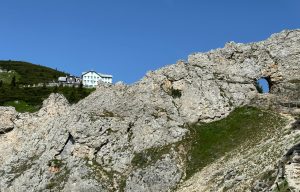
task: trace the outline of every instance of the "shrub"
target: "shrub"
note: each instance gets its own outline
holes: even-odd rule
[[[172,87],[171,92],[171,96],[174,98],[180,98],[182,95],[181,91],[176,89],[173,89]]]

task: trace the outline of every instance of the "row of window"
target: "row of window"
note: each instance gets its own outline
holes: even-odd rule
[[[84,83],[95,83],[99,81],[91,80],[83,80]],[[108,80],[103,80],[104,82],[109,83],[111,82],[107,79]]]
[[[97,76],[84,76],[83,79],[99,79],[100,77],[99,76],[95,77]]]
[[[92,80],[83,80],[84,83],[96,83],[96,81]]]
[[[83,76],[83,79],[99,79],[100,77],[99,76],[95,77],[97,76]],[[112,78],[107,77],[102,77],[102,79],[107,79],[108,80]]]

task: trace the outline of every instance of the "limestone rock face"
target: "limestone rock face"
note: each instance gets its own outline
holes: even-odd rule
[[[284,95],[300,78],[299,74],[300,50],[300,30],[280,32],[261,42],[248,44],[227,43],[225,48],[211,51],[207,53],[197,53],[190,55],[187,62],[181,61],[152,72],[148,72],[145,77],[138,82],[130,86],[120,83],[113,85],[99,84],[96,91],[75,105],[70,106],[65,98],[58,94],[52,94],[44,103],[43,107],[36,113],[18,113],[12,108],[0,107],[0,191],[136,191],[168,191],[174,189],[185,176],[185,165],[186,149],[180,143],[189,132],[185,124],[200,122],[211,122],[225,117],[236,107],[248,104],[257,94],[254,81],[261,77],[269,77],[272,83],[271,92],[276,95]]]
[[[161,160],[157,161],[153,166],[150,166],[145,169],[139,169],[133,172],[131,176],[127,179],[126,184],[127,184],[125,190],[134,192],[134,191],[138,192],[143,191],[160,191],[163,189],[167,189],[172,187],[176,185],[180,180],[183,174],[177,166],[177,163],[168,156],[167,156]],[[151,183],[150,187],[148,184]]]
[[[0,135],[2,132],[2,134],[12,130],[14,127],[14,121],[17,115],[17,114],[14,108],[12,107],[0,107]]]

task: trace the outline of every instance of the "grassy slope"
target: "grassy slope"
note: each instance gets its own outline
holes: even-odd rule
[[[189,126],[190,134],[188,137],[174,145],[175,148],[183,144],[187,150],[186,162],[186,180],[206,166],[230,152],[242,146],[249,149],[264,139],[268,139],[276,130],[285,124],[285,120],[278,114],[272,111],[268,111],[253,107],[244,106],[236,109],[225,118],[221,120],[209,123],[201,124],[196,124]],[[169,153],[173,145],[169,145],[163,147],[151,148],[136,154],[132,160],[132,165],[141,168],[155,162],[162,157],[163,154]]]
[[[15,61],[0,61],[0,68],[3,69],[16,72],[16,75],[18,84],[29,84],[46,83],[54,81],[52,80],[57,81],[58,76],[64,76],[67,74],[66,73],[59,71],[43,66],[32,64],[27,62]],[[0,81],[2,77],[3,78],[5,83],[10,83],[12,77],[7,78],[7,73],[0,73]]]
[[[0,81],[1,81],[5,84],[10,84],[12,80],[12,79],[15,75],[16,79],[16,83],[17,82],[20,80],[20,76],[17,72],[13,71],[12,71],[8,73],[6,72],[4,72],[0,73]]]
[[[189,137],[184,141],[190,146],[189,155],[187,162],[187,178],[191,177],[195,173],[201,170],[202,168],[231,151],[242,145],[252,147],[259,141],[265,138],[273,132],[277,128],[283,125],[284,121],[279,115],[269,111],[264,111],[260,109],[252,107],[243,107],[235,110],[227,117],[221,120],[215,122],[199,125],[193,125],[190,127],[191,133]]]
[[[15,107],[16,111],[21,112],[34,112],[38,110],[39,108],[39,106],[38,105],[34,106],[29,104],[24,101],[17,100],[15,101],[9,101],[4,103],[3,105],[6,106],[11,106]]]
[[[70,103],[75,103],[87,96],[96,89],[81,88],[65,87],[40,87],[24,88],[12,87],[8,85],[3,85],[0,89],[0,105],[11,106],[16,107],[16,110],[20,112],[32,112],[36,111],[41,107],[43,100],[47,98],[51,93],[55,92],[63,94],[67,98]]]
[[[32,112],[36,111],[41,107],[43,100],[47,98],[51,93],[56,92],[63,94],[67,98],[70,103],[75,103],[90,94],[94,89],[79,88],[65,87],[41,87],[19,88],[18,85],[23,84],[23,85],[30,84],[46,83],[56,81],[59,76],[65,76],[67,73],[62,72],[46,67],[25,62],[15,61],[0,61],[0,68],[10,71],[10,73],[6,72],[0,73],[0,79],[4,83],[0,87],[0,105],[9,106],[14,106],[18,112]],[[17,86],[14,87],[10,85],[14,75],[16,78]]]

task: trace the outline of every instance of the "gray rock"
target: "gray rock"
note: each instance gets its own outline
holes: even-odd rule
[[[129,177],[126,182],[126,186],[125,191],[135,192],[146,191],[166,191],[169,189],[174,187],[180,180],[182,176],[182,171],[178,171],[179,167],[177,166],[176,161],[172,159],[168,156],[167,156],[161,160],[157,161],[154,165],[149,166],[144,169],[138,169],[132,173]]]
[[[18,113],[12,108],[0,107],[0,189],[6,191],[117,191],[123,189],[127,191],[168,191],[174,188],[185,176],[185,159],[183,151],[188,149],[175,150],[177,143],[183,139],[190,131],[184,126],[189,123],[214,121],[226,117],[234,108],[248,104],[257,96],[255,81],[261,77],[270,77],[272,84],[271,93],[279,97],[285,97],[294,85],[294,81],[300,78],[299,70],[300,52],[300,30],[292,30],[275,34],[265,41],[256,43],[244,44],[230,42],[222,49],[218,49],[205,53],[196,53],[188,56],[188,62],[180,61],[176,64],[167,66],[155,71],[147,73],[145,77],[131,86],[120,83],[114,85],[100,84],[96,91],[75,105],[70,106],[65,98],[58,94],[52,94],[44,103],[42,109],[35,113]],[[140,161],[146,161],[141,168],[133,164],[137,154],[147,154],[147,150],[158,151],[174,145],[172,149],[155,158],[147,157]],[[245,179],[238,176],[237,180]]]
[[[14,127],[14,121],[16,118],[17,117],[17,113],[13,107],[0,107],[0,134],[2,134],[11,131]]]

